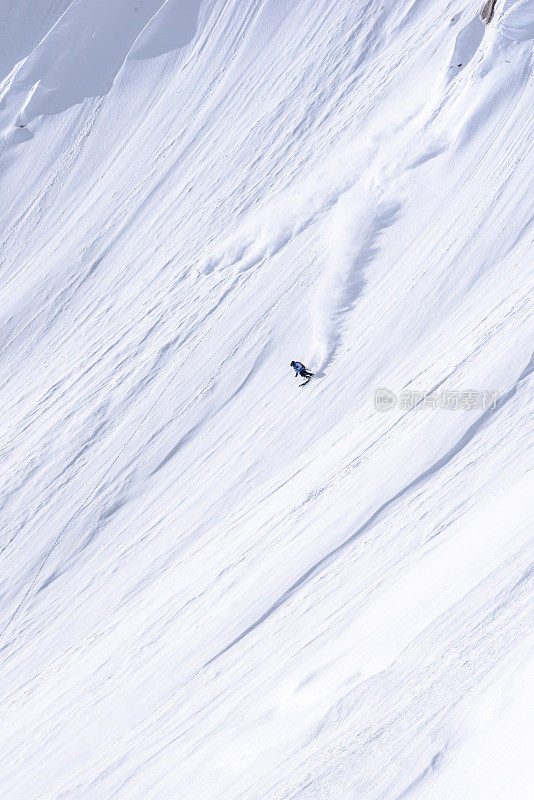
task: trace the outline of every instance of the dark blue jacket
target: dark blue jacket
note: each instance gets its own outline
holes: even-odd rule
[[[296,374],[299,374],[306,369],[304,365],[300,362],[296,361],[294,363],[294,368],[296,372]]]

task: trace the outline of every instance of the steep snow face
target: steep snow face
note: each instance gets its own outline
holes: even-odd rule
[[[4,41],[0,74],[1,362],[2,677],[1,784],[5,800],[240,798],[426,799],[528,797],[532,787],[532,682],[534,634],[532,262],[532,2],[500,1],[488,26],[479,19],[481,0],[407,2],[330,0],[90,0],[30,3],[0,0]],[[317,376],[301,391],[288,365],[301,359]]]
[[[72,0],[60,0],[36,3],[32,0],[0,0],[0,75],[3,79],[19,61],[28,56],[31,52],[54,25],[70,4]]]

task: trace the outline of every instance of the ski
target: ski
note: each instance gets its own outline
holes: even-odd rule
[[[299,384],[299,386],[303,386],[307,384],[314,373],[312,373],[300,362],[291,361],[290,365],[295,371],[295,377],[299,376],[300,377],[305,379],[303,383]]]

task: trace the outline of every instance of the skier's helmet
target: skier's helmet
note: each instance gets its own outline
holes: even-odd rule
[[[290,366],[293,367],[294,367],[295,363],[294,361],[291,361]]]

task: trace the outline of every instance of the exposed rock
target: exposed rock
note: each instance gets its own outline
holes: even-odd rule
[[[486,24],[490,23],[494,15],[496,0],[486,0],[481,10],[480,15],[481,18]]]

